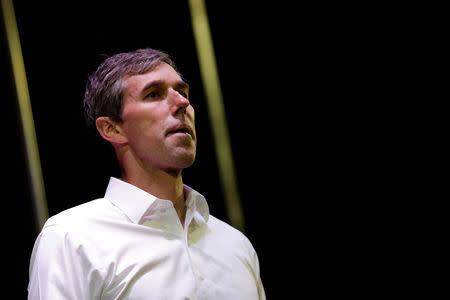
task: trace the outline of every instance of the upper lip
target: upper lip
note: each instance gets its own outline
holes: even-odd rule
[[[184,124],[179,124],[172,127],[171,126],[167,132],[167,134],[169,134],[174,133],[179,131],[182,132],[186,132],[192,136],[193,138],[193,131],[188,125]]]

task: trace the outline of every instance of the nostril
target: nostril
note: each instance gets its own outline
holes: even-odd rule
[[[181,106],[183,107],[178,107],[175,114],[181,114],[179,113],[184,114],[186,113],[186,110],[187,106]]]

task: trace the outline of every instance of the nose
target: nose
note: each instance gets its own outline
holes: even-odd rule
[[[171,88],[169,90],[169,98],[171,103],[173,114],[176,114],[180,112],[185,112],[187,107],[190,105],[188,98],[184,96],[179,92]]]

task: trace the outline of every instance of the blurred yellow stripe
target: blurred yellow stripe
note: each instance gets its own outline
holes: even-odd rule
[[[205,90],[210,118],[212,125],[217,158],[222,185],[225,195],[227,211],[231,224],[240,231],[244,232],[244,220],[233,163],[232,154],[228,131],[226,122],[225,113],[213,47],[206,8],[203,0],[189,0],[189,3],[193,28],[201,74]]]
[[[11,0],[1,0],[3,15],[11,60],[17,94],[25,144],[29,172],[32,188],[32,194],[34,205],[37,224],[41,229],[48,217],[48,211],[40,161],[32,111],[29,94],[22,52],[13,4]]]

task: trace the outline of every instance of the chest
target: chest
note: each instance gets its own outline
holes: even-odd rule
[[[187,242],[184,238],[153,233],[149,235],[125,241],[107,257],[105,273],[104,299],[242,299],[257,299],[257,293],[255,279],[247,258],[230,249],[222,249],[218,251],[217,247],[209,241],[203,241],[202,245]]]

